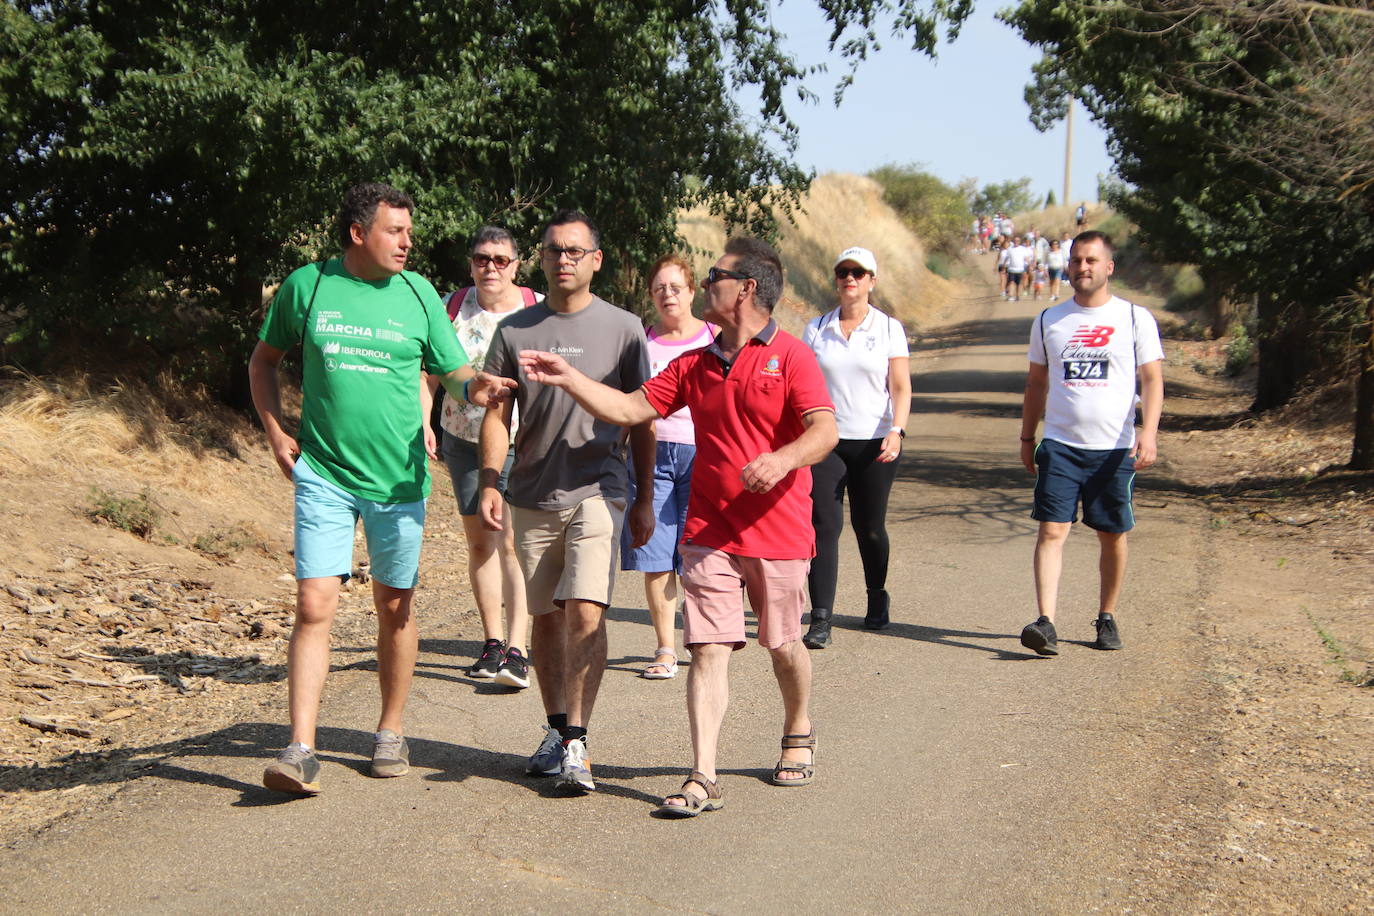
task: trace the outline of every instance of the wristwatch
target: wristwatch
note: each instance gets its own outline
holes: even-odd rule
[[[898,434],[901,439],[906,438],[906,430],[901,427],[893,427],[889,432],[894,432]]]

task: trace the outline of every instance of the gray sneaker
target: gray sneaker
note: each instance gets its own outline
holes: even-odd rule
[[[529,758],[526,770],[527,775],[546,776],[559,775],[561,768],[563,752],[561,735],[557,729],[546,725],[544,737],[535,753]]]
[[[577,738],[568,741],[563,746],[563,755],[559,774],[555,784],[557,788],[579,794],[594,791],[595,786],[590,769],[591,763],[587,755],[585,739]]]
[[[320,764],[313,750],[298,742],[287,746],[264,771],[263,784],[268,788],[276,791],[306,795],[316,795],[321,791],[319,780]]]
[[[379,778],[398,777],[406,774],[409,769],[409,749],[404,737],[388,729],[384,729],[376,733],[371,768],[371,776]]]

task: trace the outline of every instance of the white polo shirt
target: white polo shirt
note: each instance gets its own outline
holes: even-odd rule
[[[801,339],[815,352],[835,408],[839,438],[853,440],[869,440],[883,438],[893,426],[893,407],[888,385],[890,359],[909,356],[906,333],[900,322],[870,305],[867,315],[846,339],[840,331],[840,308],[811,320]]]

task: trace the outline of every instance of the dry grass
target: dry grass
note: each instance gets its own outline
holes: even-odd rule
[[[1050,238],[1059,238],[1067,231],[1071,236],[1077,234],[1075,215],[1079,203],[1076,199],[1073,203],[1018,213],[1013,215],[1013,220],[1017,233],[1021,234],[1032,228]],[[1093,228],[1113,213],[1104,202],[1087,201],[1087,226]]]
[[[216,475],[207,457],[238,458],[252,433],[246,421],[226,411],[204,392],[185,391],[164,375],[150,383],[117,380],[102,384],[81,373],[44,379],[17,373],[0,382],[0,477],[24,473],[90,477],[112,472],[150,483],[173,484],[199,489],[211,486]]]
[[[960,285],[931,273],[925,266],[926,249],[884,201],[878,183],[861,176],[833,173],[818,178],[802,201],[794,223],[784,225],[778,246],[788,283],[779,322],[795,333],[812,317],[833,307],[832,266],[838,253],[855,244],[872,249],[879,261],[880,279],[875,303],[914,329],[941,319],[963,291]],[[692,246],[708,253],[694,258],[699,271],[713,261],[726,242],[722,225],[702,209],[682,214],[678,229]]]

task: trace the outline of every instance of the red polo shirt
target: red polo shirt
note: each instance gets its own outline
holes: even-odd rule
[[[769,559],[798,559],[814,557],[815,536],[811,518],[811,469],[803,467],[788,474],[766,494],[746,491],[739,476],[745,465],[764,452],[772,452],[796,440],[804,431],[803,415],[819,410],[834,411],[823,376],[811,350],[771,321],[739,351],[732,363],[727,363],[717,344],[681,355],[641,388],[649,402],[662,417],[686,406],[691,408],[697,447],[683,542],[701,545],[739,555]]]

